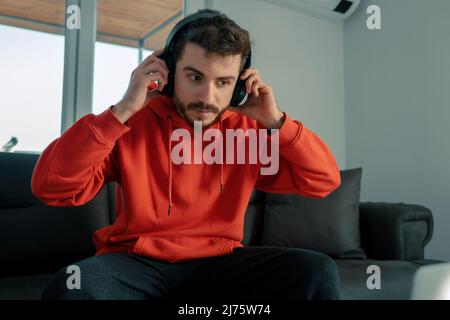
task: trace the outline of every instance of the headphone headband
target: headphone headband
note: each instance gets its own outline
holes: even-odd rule
[[[202,12],[200,13],[196,13],[188,16],[179,21],[173,28],[170,32],[166,40],[166,48],[168,49],[172,49],[171,47],[173,46],[174,42],[174,38],[180,30],[184,28],[185,26],[194,21],[201,18],[212,18],[220,15],[221,14],[210,12]]]
[[[211,18],[222,15],[220,13],[212,12],[198,12],[184,18],[177,23],[170,32],[167,38],[164,51],[160,58],[166,62],[169,70],[169,79],[168,83],[163,89],[162,93],[173,98],[174,84],[175,63],[173,53],[174,45],[182,29],[195,20],[203,18]],[[230,105],[237,106],[243,101],[246,95],[246,89],[245,82],[239,78],[236,83],[230,103]],[[239,76],[241,75],[244,70],[250,68],[251,64],[251,48],[249,52],[244,58],[244,67]]]

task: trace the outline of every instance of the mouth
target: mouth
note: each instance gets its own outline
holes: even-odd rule
[[[203,109],[196,109],[198,108],[194,109],[195,111],[201,114],[205,114],[212,113],[212,111]]]

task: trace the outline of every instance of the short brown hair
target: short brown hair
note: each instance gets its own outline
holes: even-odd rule
[[[248,31],[242,28],[224,14],[219,11],[210,9],[200,9],[196,13],[215,13],[219,15],[211,18],[200,18],[190,23],[182,32],[175,41],[173,52],[173,56],[175,63],[179,59],[186,43],[187,42],[193,42],[205,49],[207,54],[216,53],[223,56],[241,54],[241,61],[240,70],[241,72],[245,63],[245,58],[249,53],[251,49],[251,43]]]

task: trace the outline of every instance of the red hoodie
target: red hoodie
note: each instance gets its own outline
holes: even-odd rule
[[[93,237],[99,255],[114,252],[128,252],[170,262],[230,254],[235,247],[242,247],[244,216],[253,189],[276,193],[293,193],[315,198],[323,198],[339,187],[341,181],[339,169],[334,157],[325,143],[315,134],[300,122],[291,118],[285,112],[285,120],[279,131],[279,169],[276,175],[260,175],[261,161],[254,164],[229,163],[175,164],[170,161],[169,154],[175,144],[170,138],[174,129],[184,128],[193,135],[194,129],[174,108],[171,97],[162,96],[152,100],[123,124],[113,114],[110,107],[98,115],[90,114],[83,116],[43,151],[35,167],[32,178],[32,193],[47,205],[64,207],[82,205],[90,201],[107,182],[116,181],[116,220],[114,224],[97,230]],[[262,129],[261,124],[241,114],[226,110],[211,127],[223,131],[227,129]]]

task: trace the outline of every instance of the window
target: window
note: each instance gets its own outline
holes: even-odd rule
[[[0,89],[0,149],[14,136],[17,140],[17,144],[10,150],[17,152],[42,151],[51,141],[60,136],[61,126],[61,110],[63,79],[64,55],[64,37],[60,35],[8,26],[0,24]]]
[[[93,107],[93,113],[98,114],[102,112],[112,105],[120,101],[120,100],[126,92],[130,79],[132,71],[139,65],[138,56],[138,49],[124,46],[109,44],[96,41],[94,69]],[[154,51],[143,50],[143,60]]]
[[[95,48],[94,71],[93,100],[92,113],[99,114],[122,99],[127,90],[132,71],[139,65],[139,45],[145,48],[155,49],[163,47],[166,38],[173,26],[182,19],[184,3],[182,0],[174,0],[162,2],[118,0],[114,1],[98,0],[97,31]],[[144,49],[143,54],[143,60],[154,51]]]
[[[112,1],[97,0],[97,38],[93,68],[92,109],[86,103],[75,105],[79,100],[66,96],[67,100],[75,102],[63,104],[65,41],[64,36],[66,24],[66,1],[33,0],[18,3],[13,0],[7,0],[0,3],[0,150],[14,152],[41,152],[54,140],[62,134],[62,111],[66,115],[64,127],[70,125],[78,115],[88,112],[99,114],[120,100],[126,92],[132,71],[139,65],[139,45],[148,48],[160,48],[172,27],[182,18],[183,0],[173,0],[169,3],[157,4],[152,2],[123,0]],[[66,69],[71,71],[66,75],[71,79],[70,83],[79,83],[90,76],[87,71],[82,74],[73,71],[74,59],[84,59],[83,54],[75,58],[73,41],[71,42]],[[90,99],[90,88],[76,91],[76,86],[66,92],[81,95],[86,101]],[[89,11],[87,20],[93,22],[94,15]],[[143,59],[153,51],[143,50]],[[83,43],[88,49],[92,43]],[[87,0],[83,3],[93,4]]]
[[[98,114],[102,112],[112,105],[118,102],[126,92],[132,71],[138,66],[138,49],[134,48],[100,42],[96,42],[95,52],[94,73],[93,102],[93,113]]]

